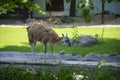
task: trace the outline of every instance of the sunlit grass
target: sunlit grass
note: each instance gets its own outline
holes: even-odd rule
[[[98,54],[105,53],[109,53],[116,52],[120,54],[120,28],[104,28],[104,34],[103,36],[104,42],[97,44],[91,47],[74,47],[76,46],[69,47],[62,45],[55,45],[54,48],[54,52],[57,53],[63,50],[67,53],[75,53],[83,55],[90,53],[100,53]],[[0,51],[16,51],[25,52],[29,52],[31,51],[30,47],[28,43],[27,32],[25,28],[0,28]],[[83,28],[77,27],[78,33],[80,35],[93,35],[93,37],[96,33],[97,34],[101,35],[103,28]],[[60,34],[64,33],[64,34],[68,33],[68,36],[72,38],[73,36],[73,34],[74,28],[52,28],[60,35],[58,36],[63,36]],[[39,43],[38,42],[35,48],[35,52],[43,52],[43,45]],[[51,52],[49,46],[48,44],[48,52]]]

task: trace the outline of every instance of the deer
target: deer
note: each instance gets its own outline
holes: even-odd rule
[[[47,51],[47,43],[50,43],[50,48],[52,52],[52,56],[53,54],[53,48],[54,44],[62,43],[66,43],[68,47],[69,46],[70,48],[71,44],[69,38],[67,35],[65,37],[63,33],[62,32],[62,37],[59,37],[58,35],[52,28],[44,26],[45,25],[39,24],[31,24],[33,25],[29,25],[27,28],[28,36],[29,44],[31,45],[31,49],[33,56],[34,54],[34,49],[37,41],[41,42],[42,44],[43,42],[44,48],[44,54],[43,58],[45,61],[45,55]]]

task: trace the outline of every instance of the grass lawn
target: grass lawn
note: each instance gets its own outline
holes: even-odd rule
[[[68,47],[64,45],[60,45],[60,44],[55,45],[54,50],[55,53],[57,53],[63,50],[67,53],[76,53],[81,55],[85,55],[89,53],[98,53],[100,54],[105,53],[109,53],[116,52],[120,54],[120,28],[104,28],[104,33],[103,38],[104,42],[102,42],[91,47],[79,47],[71,46],[73,47]],[[0,28],[0,51],[12,51],[27,52],[31,52],[30,45],[28,43],[27,32],[25,28]],[[93,35],[97,34],[101,35],[103,28],[79,28],[81,27],[77,28],[78,34],[81,35]],[[61,35],[61,33],[68,33],[69,37],[73,37],[74,28],[53,28],[59,35],[60,37]],[[38,42],[35,48],[35,52],[43,52],[43,45],[39,43]],[[46,52],[51,52],[49,47],[48,45],[48,51]]]

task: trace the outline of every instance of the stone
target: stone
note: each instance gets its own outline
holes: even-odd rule
[[[87,61],[101,61],[102,59],[100,54],[89,53],[88,55],[84,56],[84,59],[82,60]]]
[[[72,44],[75,46],[91,46],[97,43],[98,42],[98,38],[95,37],[90,35],[82,35],[84,36],[79,36],[75,41],[74,40]]]
[[[63,50],[59,52],[59,54],[64,55],[65,55],[65,51]]]

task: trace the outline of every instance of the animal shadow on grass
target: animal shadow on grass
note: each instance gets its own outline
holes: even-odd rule
[[[94,48],[90,47],[86,47],[89,49],[93,48],[92,49],[92,50],[96,50],[103,51],[103,50],[111,52],[112,50],[112,52],[116,52],[120,54],[120,40],[119,39],[115,39],[106,38],[102,39],[105,41],[99,43],[94,46],[92,47]],[[28,44],[27,42],[23,42],[21,43],[22,45],[21,46],[15,45],[7,45],[2,48],[0,48],[0,51],[9,51],[24,52],[31,52],[31,48]],[[35,52],[38,53],[43,53],[43,45],[38,43],[35,48]],[[69,49],[65,47],[62,45],[58,45],[60,46],[55,45],[56,48],[55,48],[58,53],[59,51],[65,49],[65,50]],[[85,49],[85,50],[87,49],[83,47],[77,47],[83,50],[82,51]],[[48,47],[48,53],[50,51],[49,48],[49,44]],[[75,47],[70,47],[72,48],[69,48],[70,50]]]
[[[9,46],[6,46],[2,48],[0,48],[0,51],[11,51],[24,52],[31,52],[31,51],[30,47],[24,46],[11,45],[7,45]]]

